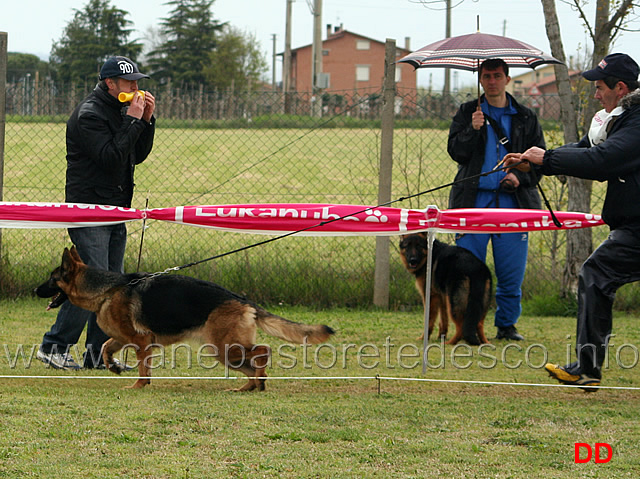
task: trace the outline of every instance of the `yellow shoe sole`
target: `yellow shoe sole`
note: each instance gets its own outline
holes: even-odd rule
[[[545,369],[549,374],[549,375],[557,380],[561,383],[567,385],[586,386],[581,388],[582,389],[587,392],[594,392],[598,390],[592,387],[600,385],[600,380],[583,375],[575,375],[568,373],[565,369],[558,365],[548,363],[545,365]]]

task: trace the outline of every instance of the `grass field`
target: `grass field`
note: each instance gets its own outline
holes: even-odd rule
[[[344,204],[377,204],[378,164],[380,153],[380,132],[379,128],[273,129],[199,129],[158,127],[153,153],[136,171],[135,207],[144,208],[147,197],[151,208],[195,204],[219,204],[263,202],[324,202]],[[334,305],[368,307],[372,299],[375,240],[371,238],[291,238],[192,268],[188,274],[217,281],[262,301],[321,306]],[[4,192],[4,201],[62,201],[64,197],[64,123],[7,123]],[[396,199],[447,184],[455,176],[456,166],[446,152],[447,130],[430,129],[397,129],[394,134],[394,169],[392,198]],[[150,221],[142,250],[141,271],[157,271],[195,261],[264,240],[264,236],[236,234]],[[40,279],[42,269],[48,270],[58,262],[61,249],[70,243],[65,230],[3,230],[0,260],[0,296],[5,297],[25,296]],[[530,235],[529,263],[523,290],[525,299],[557,297],[565,254],[565,233],[543,232]],[[419,302],[408,275],[399,263],[395,237],[392,242],[391,308],[399,308]],[[449,189],[443,189],[392,205],[399,207],[423,208],[431,204],[446,208]],[[125,267],[130,272],[137,268],[142,225],[131,224]],[[566,187],[551,177],[544,180],[546,193],[556,208],[566,210]],[[640,288],[624,287],[618,296],[617,309],[634,309],[640,302]],[[593,212],[599,212],[602,184],[594,184]],[[562,143],[557,131],[548,131],[547,142],[552,146]],[[594,229],[594,246],[606,236],[606,227]],[[452,235],[442,235],[441,239],[452,241]]]
[[[610,361],[604,374],[603,389],[589,395],[574,388],[559,387],[540,369],[546,360],[564,363],[572,348],[575,320],[556,317],[522,317],[518,327],[528,340],[518,345],[494,340],[491,348],[441,346],[437,341],[430,344],[427,373],[421,373],[421,344],[415,341],[422,328],[420,311],[390,312],[338,309],[316,310],[276,306],[269,309],[295,321],[328,324],[338,331],[330,343],[302,350],[262,335],[258,339],[274,350],[269,376],[266,393],[235,394],[224,390],[242,384],[245,379],[224,379],[226,372],[210,359],[187,353],[187,347],[157,355],[153,374],[158,378],[145,390],[123,390],[134,381],[134,372],[118,377],[104,371],[59,372],[28,358],[56,317],[54,312],[45,312],[45,300],[0,301],[0,428],[0,477],[114,477],[159,478],[246,477],[288,478],[381,477],[407,478],[442,477],[487,478],[636,478],[640,432],[636,411],[640,408],[637,317],[619,314],[615,316]],[[574,443],[611,443],[614,458],[606,464],[574,464]],[[488,320],[487,333],[492,338],[496,331]],[[15,356],[21,344],[25,357]]]

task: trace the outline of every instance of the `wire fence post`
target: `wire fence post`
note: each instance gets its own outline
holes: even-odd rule
[[[381,126],[381,137],[379,175],[378,204],[387,204],[391,199],[393,152],[394,118],[395,102],[395,40],[387,38],[385,46],[385,70],[383,90],[383,100]],[[376,253],[373,304],[388,310],[389,302],[390,253],[389,248],[390,241],[388,237],[376,237]]]
[[[8,35],[7,32],[0,32],[0,201],[3,201],[3,189],[4,167],[4,151],[5,139],[6,117],[6,88],[7,66]],[[0,252],[2,247],[2,229],[0,229]]]

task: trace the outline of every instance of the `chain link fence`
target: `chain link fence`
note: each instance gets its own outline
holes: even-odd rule
[[[307,93],[239,92],[208,92],[201,88],[177,88],[170,85],[155,90],[157,125],[154,149],[148,159],[136,168],[136,191],[132,205],[138,209],[203,204],[316,202],[377,205],[380,154],[382,90],[343,92],[313,96]],[[187,274],[216,282],[260,302],[352,307],[372,304],[375,239],[370,237],[320,238],[293,236],[187,269]],[[75,84],[65,88],[46,82],[31,84],[28,79],[8,86],[4,176],[4,201],[64,202],[65,161],[65,123],[72,110],[93,86]],[[448,125],[459,104],[470,99],[469,95],[446,97],[413,90],[396,92],[393,148],[392,199],[436,188],[453,180],[457,168],[446,152]],[[231,233],[151,221],[143,232],[142,224],[130,224],[126,271],[156,271],[202,259],[264,240],[264,236]],[[58,263],[63,247],[71,244],[65,230],[2,230],[0,290],[3,297],[27,294]],[[530,233],[530,259],[524,286],[525,298],[558,293],[565,252],[565,232]],[[399,308],[420,304],[410,275],[401,267],[396,240],[392,238],[390,307]],[[563,144],[557,96],[518,99],[536,108],[545,127],[547,146]],[[392,205],[420,209],[433,204],[444,210],[447,206],[449,187]],[[555,209],[566,209],[567,187],[556,178],[545,178],[542,184]],[[599,213],[605,187],[594,184],[592,210]],[[594,229],[595,245],[606,236],[605,228]],[[443,240],[452,242],[451,235],[440,235]]]

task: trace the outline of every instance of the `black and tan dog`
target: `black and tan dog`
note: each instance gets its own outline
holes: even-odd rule
[[[94,269],[83,263],[76,250],[64,249],[61,265],[52,272],[49,279],[35,290],[39,297],[54,297],[49,307],[58,307],[67,299],[77,306],[96,313],[98,325],[110,338],[103,347],[102,356],[105,364],[112,372],[120,374],[121,370],[113,360],[113,354],[126,345],[135,345],[140,379],[131,387],[140,388],[150,383],[151,373],[150,360],[152,344],[168,345],[184,340],[198,340],[213,347],[220,361],[230,368],[241,371],[249,377],[249,381],[238,391],[264,390],[266,377],[265,368],[269,362],[270,349],[263,345],[255,345],[257,328],[286,341],[316,344],[326,341],[335,332],[326,325],[307,325],[295,323],[273,314],[216,284],[181,275],[166,275],[122,274]]]
[[[434,240],[432,256],[432,280],[431,285],[428,335],[430,336],[434,328],[436,316],[440,317],[439,326],[440,336],[446,337],[450,317],[456,326],[456,333],[446,344],[455,344],[462,339],[473,345],[489,342],[484,333],[484,321],[490,302],[492,286],[492,277],[487,265],[464,248]],[[428,241],[425,233],[402,236],[399,247],[402,260],[407,270],[415,276],[415,284],[426,308],[425,292],[428,252]]]

